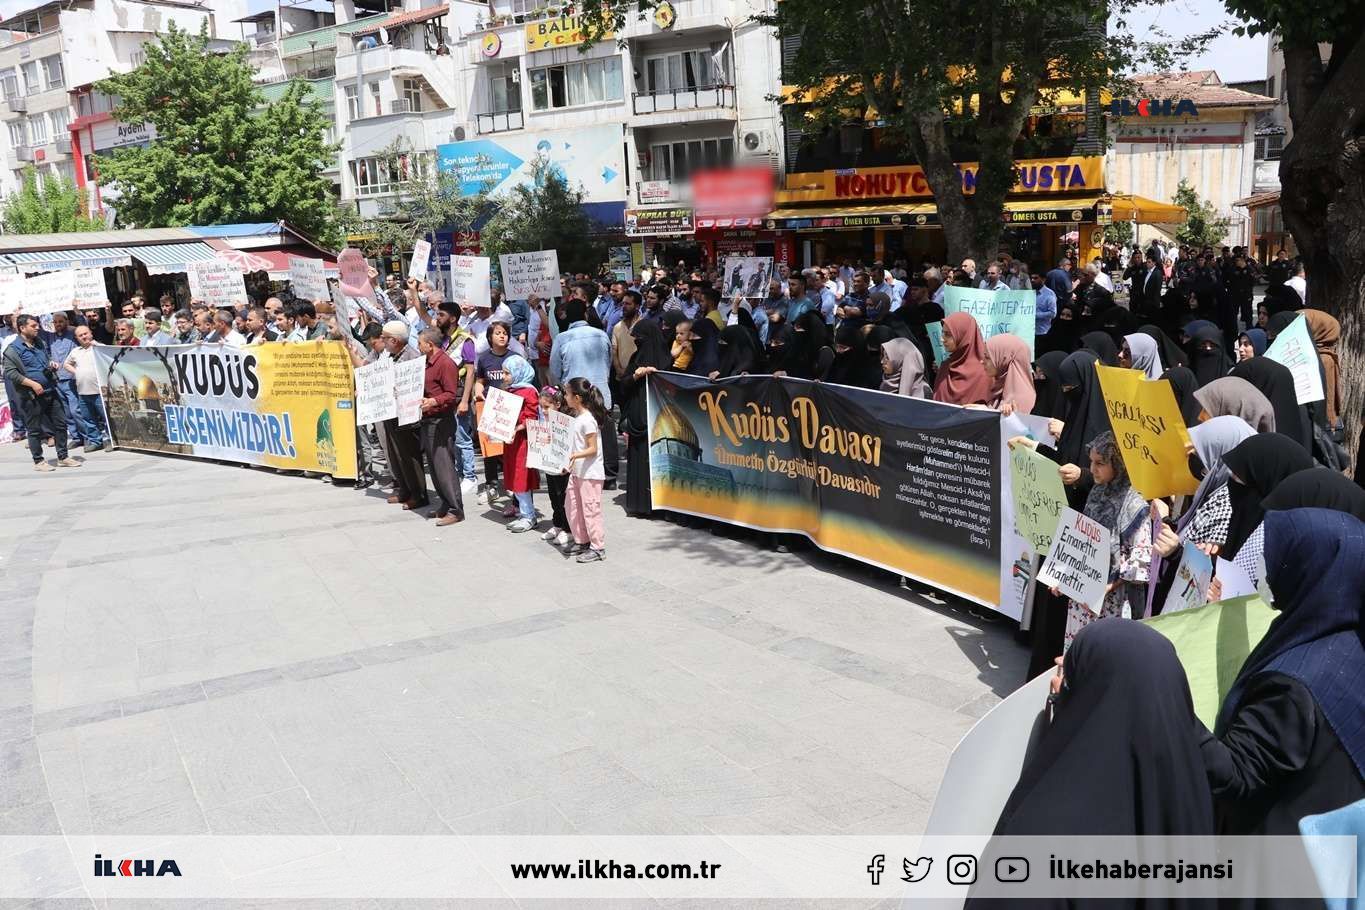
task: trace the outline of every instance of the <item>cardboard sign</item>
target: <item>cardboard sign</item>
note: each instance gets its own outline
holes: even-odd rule
[[[1061,593],[1098,614],[1103,602],[1109,582],[1111,537],[1109,529],[1070,508],[1064,508],[1061,513],[1047,557],[1038,576],[1039,583],[1056,588]]]
[[[1218,557],[1215,563],[1215,576],[1220,581],[1221,595],[1222,600],[1233,599],[1252,595],[1257,593],[1256,586],[1247,572],[1235,562]]]
[[[0,315],[8,315],[15,312],[16,306],[25,305],[26,310],[25,290],[26,280],[22,272],[2,272],[0,276]]]
[[[1305,317],[1300,315],[1278,334],[1266,351],[1264,356],[1279,363],[1289,369],[1294,378],[1297,403],[1301,405],[1325,399],[1325,394],[1319,357],[1310,335]]]
[[[1142,620],[1171,641],[1187,676],[1192,697],[1195,715],[1210,729],[1214,727],[1219,710],[1247,657],[1264,636],[1277,613],[1263,600],[1255,595],[1224,600],[1194,609]]]
[[[569,466],[569,457],[572,452],[573,420],[568,415],[558,411],[547,411],[545,420],[527,422],[528,444],[527,467],[555,475],[566,473]]]
[[[1060,514],[1066,508],[1067,498],[1056,463],[1026,446],[1021,445],[1009,451],[1015,527],[1037,552],[1045,552],[1050,549]]]
[[[1207,592],[1213,576],[1213,560],[1190,541],[1183,542],[1181,561],[1161,612],[1165,615],[1203,606],[1206,602]]]
[[[187,262],[187,275],[192,299],[202,300],[211,307],[235,308],[249,303],[242,272],[235,266],[221,260]]]
[[[296,297],[310,300],[327,299],[329,295],[324,272],[323,259],[288,256],[290,282]]]
[[[485,390],[485,404],[480,420],[480,431],[496,441],[506,444],[511,442],[523,404],[523,398],[489,385]]]
[[[553,299],[560,294],[558,257],[556,249],[523,253],[501,254],[500,261],[503,291],[506,297],[515,300],[523,300],[533,295],[543,300]]]
[[[724,259],[724,278],[722,286],[722,296],[727,299],[732,299],[737,295],[746,298],[766,298],[772,271],[773,257],[749,257],[729,256]]]
[[[339,287],[340,291],[352,298],[360,298],[372,300],[377,304],[377,298],[369,276],[369,264],[359,249],[346,248],[338,255]]]
[[[1199,482],[1190,472],[1187,452],[1191,441],[1173,391],[1168,380],[1147,380],[1140,371],[1097,365],[1098,375],[1107,413],[1133,487],[1147,500],[1173,495],[1188,495],[1195,491]]]
[[[22,310],[25,314],[38,316],[72,309],[75,295],[75,271],[67,270],[28,277],[23,286]]]
[[[426,279],[432,246],[429,241],[422,239],[414,242],[412,256],[409,264],[408,277],[420,281]]]
[[[977,322],[984,339],[1003,334],[1013,334],[1028,344],[1030,360],[1034,359],[1036,294],[1033,290],[1017,290],[1003,289],[995,291],[949,286],[945,288],[943,307],[946,316],[959,311],[969,313]]]
[[[941,365],[947,358],[947,353],[943,341],[943,326],[942,322],[927,323],[925,327],[930,341],[935,365]]]
[[[394,369],[394,395],[396,400],[397,418],[399,426],[415,423],[421,418],[421,400],[423,396],[426,358],[418,357],[409,360],[396,363]]]
[[[490,270],[490,261],[488,257],[465,256],[451,256],[451,298],[456,304],[480,307],[491,307],[491,300],[489,280]]]
[[[103,268],[98,269],[81,269],[75,270],[74,290],[74,298],[78,305],[85,307],[92,306],[109,306],[108,294],[105,282]]]
[[[354,369],[356,412],[356,421],[360,426],[397,418],[397,402],[394,394],[395,378],[394,362],[386,354],[374,362]]]

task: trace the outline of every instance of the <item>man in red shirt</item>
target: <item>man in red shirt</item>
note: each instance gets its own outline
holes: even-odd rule
[[[418,335],[418,350],[426,361],[420,430],[421,441],[434,486],[440,500],[434,513],[437,526],[446,526],[462,521],[464,514],[459,477],[451,449],[455,425],[455,413],[460,401],[460,383],[457,367],[441,347],[444,340],[442,333],[434,329],[426,329]]]

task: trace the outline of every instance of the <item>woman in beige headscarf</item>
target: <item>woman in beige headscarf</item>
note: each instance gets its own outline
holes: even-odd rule
[[[881,360],[884,379],[880,387],[882,391],[890,392],[909,397],[923,398],[928,397],[928,387],[924,380],[925,369],[923,355],[912,340],[904,338],[892,338],[881,345],[882,356]]]
[[[1337,351],[1341,330],[1339,320],[1322,311],[1314,309],[1304,309],[1300,312],[1305,318],[1309,332],[1319,356],[1323,374],[1326,414],[1329,428],[1336,429],[1341,409],[1339,378],[1339,365]]]

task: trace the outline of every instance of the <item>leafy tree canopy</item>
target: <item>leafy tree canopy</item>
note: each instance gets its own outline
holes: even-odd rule
[[[1181,179],[1174,196],[1174,204],[1184,208],[1187,214],[1186,220],[1177,230],[1175,236],[1178,242],[1196,248],[1220,245],[1227,235],[1231,225],[1231,219],[1219,215],[1217,210],[1208,200],[1202,200],[1186,180]]]
[[[595,227],[582,207],[583,193],[581,188],[571,187],[557,168],[543,161],[536,165],[532,183],[519,185],[497,200],[498,210],[482,229],[481,240],[485,254],[497,262],[498,255],[505,253],[551,249],[557,250],[561,271],[596,273],[607,257],[604,243],[594,239]]]
[[[46,177],[40,189],[35,168],[25,168],[20,190],[4,199],[0,219],[6,233],[23,234],[90,231],[103,229],[104,223],[87,215],[87,201],[85,192],[65,178]]]

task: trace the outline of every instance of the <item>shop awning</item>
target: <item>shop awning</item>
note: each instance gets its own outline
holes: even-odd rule
[[[1063,199],[1045,197],[1010,200],[1005,201],[1001,220],[1006,224],[1013,225],[1091,223],[1097,221],[1095,206],[1101,200],[1099,196]]]
[[[187,272],[188,262],[211,261],[217,258],[213,248],[200,241],[128,247],[125,252],[142,263],[147,269],[149,275],[159,275]]]
[[[1112,195],[1113,217],[1115,221],[1135,221],[1145,224],[1174,224],[1183,223],[1187,217],[1187,213],[1182,207],[1153,200],[1141,196],[1122,194]]]
[[[5,253],[0,258],[4,264],[14,266],[27,273],[74,269],[85,269],[128,266],[132,264],[129,249],[117,247],[96,247],[87,249],[71,249]]]
[[[937,223],[936,206],[931,203],[883,204],[872,205],[846,205],[831,207],[797,207],[777,209],[766,217],[765,226],[771,230],[810,230],[876,227],[901,227]]]

